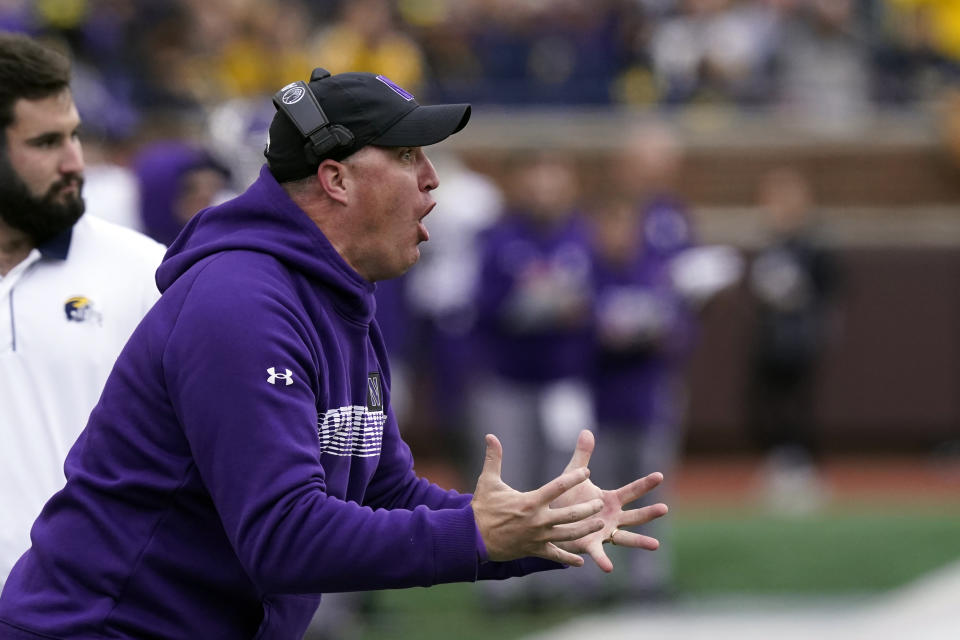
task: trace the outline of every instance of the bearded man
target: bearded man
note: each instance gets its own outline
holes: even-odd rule
[[[19,556],[30,546],[29,530],[47,499],[64,484],[63,461],[98,399],[115,360],[135,326],[160,295],[152,276],[163,255],[164,246],[132,231],[83,214],[83,155],[78,133],[80,121],[69,86],[71,69],[67,58],[22,35],[0,34],[0,443],[0,587]]]

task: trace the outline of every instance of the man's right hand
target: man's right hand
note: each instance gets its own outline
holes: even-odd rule
[[[603,509],[603,500],[596,499],[560,508],[550,508],[550,503],[589,477],[589,470],[584,466],[565,473],[536,490],[524,493],[518,492],[504,483],[501,478],[502,445],[495,436],[488,434],[486,438],[486,452],[484,464],[471,504],[477,524],[491,561],[505,561],[528,556],[535,556],[574,566],[583,566],[584,560],[579,556],[563,550],[553,543],[575,540],[600,530],[604,525],[603,520],[595,516]]]

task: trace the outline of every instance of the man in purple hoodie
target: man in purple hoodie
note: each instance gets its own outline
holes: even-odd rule
[[[195,216],[173,244],[156,275],[163,296],[129,340],[85,429],[65,461],[67,485],[48,502],[32,530],[32,547],[16,564],[0,599],[0,638],[300,638],[324,593],[406,587],[514,576],[583,562],[579,552],[606,563],[602,542],[654,550],[656,540],[618,527],[643,524],[667,512],[665,505],[622,510],[658,484],[663,476],[653,473],[615,491],[602,491],[587,480],[592,438],[584,433],[564,474],[536,490],[521,494],[499,480],[502,447],[488,434],[486,461],[473,496],[445,491],[417,477],[390,407],[390,373],[374,311],[374,282],[401,274],[416,262],[438,177],[421,149],[462,129],[469,117],[469,105],[422,106],[387,78],[365,73],[330,74],[317,68],[308,83],[292,83],[279,91],[262,175],[243,195]]]

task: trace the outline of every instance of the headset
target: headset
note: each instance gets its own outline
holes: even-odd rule
[[[307,159],[311,163],[316,164],[337,146],[347,146],[353,143],[355,137],[345,126],[331,123],[308,84],[302,81],[296,81],[285,86],[273,95],[273,102],[294,124],[302,135],[309,140],[304,147]],[[330,72],[322,68],[315,68],[311,74],[310,82],[318,81],[331,76]]]

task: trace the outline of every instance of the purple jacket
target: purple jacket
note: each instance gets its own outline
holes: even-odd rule
[[[597,347],[591,379],[598,422],[602,428],[628,428],[644,429],[654,424],[665,426],[674,424],[677,418],[676,377],[685,362],[693,343],[694,315],[673,285],[670,274],[671,260],[695,244],[685,207],[670,198],[656,198],[643,205],[638,213],[643,217],[638,251],[624,264],[611,264],[598,256],[593,269],[594,305]]]
[[[259,179],[240,197],[196,215],[170,249],[156,276],[163,296],[138,327],[119,358],[87,426],[65,461],[67,485],[48,502],[31,531],[32,547],[17,563],[0,598],[0,638],[146,638],[300,638],[324,592],[409,587],[521,574],[558,565],[530,558],[508,563],[485,562],[468,495],[443,490],[415,476],[410,451],[400,437],[390,406],[390,376],[380,332],[374,320],[373,286],[353,271],[264,168]]]
[[[500,376],[515,381],[538,384],[585,375],[591,351],[591,304],[589,231],[582,217],[575,215],[553,227],[539,227],[522,214],[512,212],[484,232],[480,238],[481,264],[476,296],[479,338],[490,367]]]

